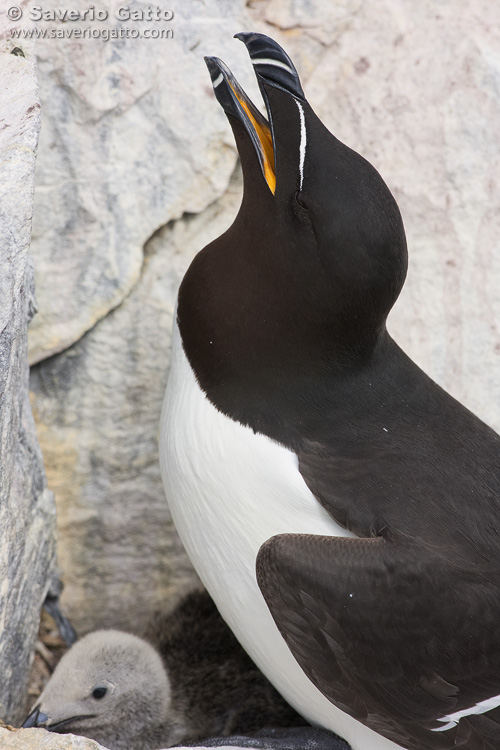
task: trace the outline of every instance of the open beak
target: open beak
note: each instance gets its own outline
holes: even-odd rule
[[[229,69],[218,57],[204,57],[210,73],[216,97],[226,113],[234,116],[242,123],[252,142],[256,151],[264,178],[272,194],[275,195],[276,185],[275,146],[271,111],[263,84],[268,84],[281,89],[298,99],[305,100],[298,75],[292,62],[283,49],[272,39],[262,34],[252,33],[239,33],[234,36],[243,41],[249,52],[263,98],[267,109],[268,119],[261,114],[239,84]]]

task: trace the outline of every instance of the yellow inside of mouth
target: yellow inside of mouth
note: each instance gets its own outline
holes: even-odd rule
[[[232,85],[231,87],[240,104],[249,118],[257,134],[261,147],[261,153],[263,166],[264,176],[269,187],[274,196],[275,193],[276,182],[274,152],[271,132],[269,127],[263,123],[259,123],[253,115],[245,100],[241,98]]]

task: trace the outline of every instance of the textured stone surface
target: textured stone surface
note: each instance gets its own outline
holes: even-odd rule
[[[142,630],[154,607],[195,583],[194,574],[172,525],[160,479],[157,450],[158,418],[166,382],[170,333],[177,286],[196,251],[227,228],[238,206],[240,189],[238,183],[204,213],[167,225],[147,246],[140,280],[126,300],[69,350],[32,368],[33,405],[45,458],[49,484],[57,497],[59,529],[59,562],[65,577],[64,603],[78,631],[120,624],[120,628]]]
[[[43,729],[31,729],[11,730],[0,728],[0,745],[2,749],[17,750],[106,750],[103,746],[93,740],[71,734],[63,735],[51,733]]]
[[[231,223],[238,204],[237,182],[225,191],[236,160],[231,131],[213,96],[202,55],[222,56],[257,102],[251,67],[243,46],[230,38],[240,29],[268,32],[285,46],[298,66],[309,99],[331,131],[374,163],[395,193],[405,220],[410,252],[410,277],[390,320],[390,329],[406,351],[438,381],[493,426],[500,430],[500,271],[497,162],[500,151],[500,8],[483,0],[476,3],[432,2],[342,0],[333,4],[314,0],[256,0],[251,3],[186,0],[171,23],[173,40],[44,40],[39,46],[44,125],[39,160],[34,247],[40,312],[32,331],[32,360],[62,351],[33,369],[33,402],[51,486],[56,492],[59,512],[59,551],[66,587],[63,601],[81,632],[107,624],[139,628],[153,606],[193,581],[193,574],[173,532],[157,468],[157,424],[168,366],[169,329],[177,284],[194,253]]]
[[[15,721],[23,710],[31,656],[38,628],[40,611],[54,563],[55,537],[55,512],[53,495],[46,487],[44,471],[29,403],[28,389],[27,326],[35,307],[32,267],[29,252],[35,157],[39,127],[39,105],[34,64],[29,55],[28,46],[24,46],[26,57],[11,55],[12,46],[4,39],[0,44],[0,78],[2,82],[2,96],[0,102],[0,163],[3,167],[0,188],[0,584],[0,717]]]
[[[140,276],[144,243],[161,226],[187,212],[199,212],[224,191],[237,158],[222,113],[212,103],[212,89],[202,56],[212,49],[224,54],[233,45],[232,34],[246,24],[242,0],[212,0],[202,4],[196,0],[185,0],[173,22],[118,22],[114,16],[121,3],[107,3],[111,15],[107,22],[79,23],[99,31],[121,27],[142,33],[172,29],[174,39],[133,38],[105,42],[101,39],[48,39],[38,42],[39,70],[43,116],[32,241],[37,260],[36,274],[40,313],[30,330],[30,356],[33,363],[69,346],[126,297]],[[42,22],[37,27],[57,30],[62,24]],[[88,7],[86,0],[80,0],[71,6],[82,10]],[[130,7],[145,10],[146,4],[132,3]]]

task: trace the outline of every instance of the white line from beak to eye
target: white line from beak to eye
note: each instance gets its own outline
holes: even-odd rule
[[[258,64],[266,65],[270,65],[282,68],[294,76],[294,71],[285,63],[281,61],[274,60],[270,58],[258,58],[251,60],[253,65],[260,65]]]
[[[300,120],[300,135],[299,158],[299,167],[300,177],[299,190],[302,190],[304,173],[304,166],[306,147],[306,142],[307,138],[306,133],[305,117],[304,112],[302,106],[296,98],[295,101],[299,110]]]
[[[223,80],[223,75],[221,72],[214,82],[213,83],[213,87],[216,88]]]

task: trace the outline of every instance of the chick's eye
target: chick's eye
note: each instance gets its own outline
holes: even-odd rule
[[[96,699],[102,699],[105,695],[107,692],[107,688],[103,687],[96,687],[92,692],[92,697]]]

